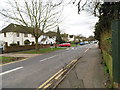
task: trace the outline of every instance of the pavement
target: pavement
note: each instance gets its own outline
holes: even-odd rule
[[[104,68],[102,64],[101,65],[102,60],[102,56],[100,50],[100,48],[99,50],[97,45],[98,44],[94,45],[92,48],[91,47],[88,51],[80,60],[79,62],[70,72],[65,78],[58,86],[57,88],[105,88],[104,84],[105,80]]]

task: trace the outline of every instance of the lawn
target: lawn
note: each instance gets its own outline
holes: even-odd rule
[[[59,47],[57,48],[43,48],[38,50],[40,51],[33,50],[29,50],[17,52],[17,53],[21,53],[32,54],[41,54],[50,52],[63,49],[67,49],[65,48],[61,47],[63,48]]]
[[[76,47],[76,44],[71,44],[71,47]],[[80,44],[77,44],[77,46],[80,46]]]
[[[0,56],[0,64],[3,64],[11,62],[16,61],[23,59],[23,57],[8,57]]]

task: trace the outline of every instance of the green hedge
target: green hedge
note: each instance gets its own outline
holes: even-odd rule
[[[102,54],[103,52],[103,58],[109,70],[111,82],[113,80],[112,69],[112,56],[105,51],[103,49]]]

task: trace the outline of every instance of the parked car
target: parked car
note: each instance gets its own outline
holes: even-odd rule
[[[60,46],[58,47],[70,47],[72,45],[69,43],[63,43],[58,45]]]
[[[85,43],[84,42],[80,42],[80,45],[85,45]]]
[[[3,46],[0,46],[0,54],[3,54]]]
[[[97,42],[98,41],[94,41],[95,45]]]
[[[83,42],[86,44],[89,44],[89,42],[87,41]]]

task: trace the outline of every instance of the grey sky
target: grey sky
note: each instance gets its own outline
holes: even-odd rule
[[[61,23],[61,28],[63,28],[64,29],[66,33],[71,34],[76,34],[74,35],[82,34],[82,35],[86,36],[95,35],[93,34],[94,30],[94,27],[95,23],[99,20],[97,19],[99,18],[95,17],[89,13],[88,13],[84,11],[83,11],[79,14],[77,14],[77,7],[76,7],[73,5],[67,5],[64,9],[63,13],[64,15],[62,16],[65,16],[65,20]]]
[[[62,14],[62,18],[63,20],[61,24],[60,22],[60,26],[59,24],[61,30],[66,33],[71,34],[72,34],[76,35],[81,34],[85,36],[95,35],[93,34],[94,30],[94,26],[95,24],[98,20],[99,19],[95,17],[84,11],[81,12],[79,16],[77,13],[77,7],[73,6],[75,5],[69,4],[69,5],[67,4],[66,3],[63,11]],[[1,18],[3,17],[0,17],[1,21],[0,19],[0,30],[10,23],[12,23],[8,21],[7,24],[4,20],[4,19]],[[1,0],[1,4],[0,8],[3,8],[5,4],[3,3],[7,0]],[[66,0],[66,2],[70,1],[71,0]]]

